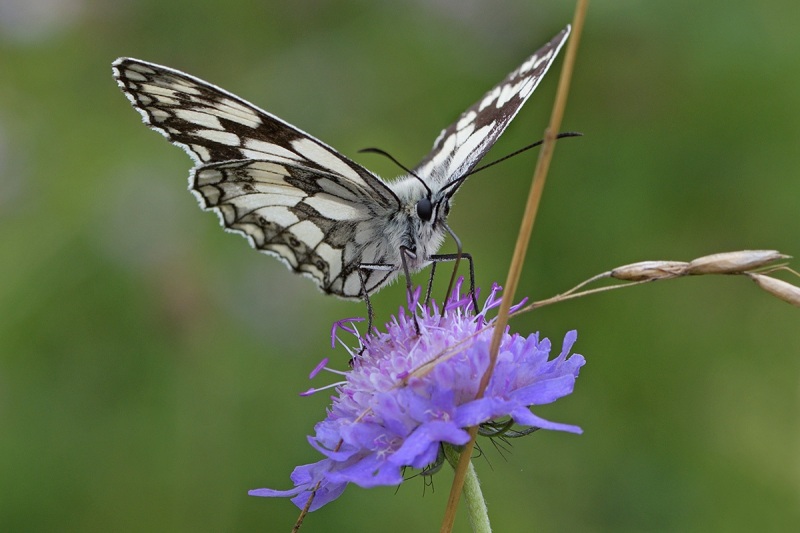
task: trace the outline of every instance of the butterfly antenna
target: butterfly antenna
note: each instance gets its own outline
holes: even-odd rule
[[[417,179],[423,186],[426,189],[429,199],[432,195],[432,191],[425,182],[418,175],[401,163],[389,153],[379,148],[369,147],[371,148],[365,148],[358,151],[360,153],[375,153],[386,157],[407,173]]]
[[[540,145],[545,141],[540,140],[513,152],[494,161],[476,168],[470,171],[467,176],[474,174],[504,161],[508,159]],[[584,135],[579,132],[562,132],[555,137],[558,139],[570,137],[578,137]]]
[[[542,139],[491,162],[473,169],[460,178],[449,183],[444,186],[442,190],[452,187],[452,192],[450,192],[448,196],[452,196],[454,193],[467,177],[486,169],[538,146],[544,142]],[[583,134],[579,132],[561,132],[556,137],[557,139],[582,136]]]

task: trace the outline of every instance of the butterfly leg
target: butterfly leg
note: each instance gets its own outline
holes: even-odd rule
[[[433,282],[435,275],[437,264],[437,262],[433,261],[431,266],[431,270],[425,297],[425,304],[426,308],[429,305],[432,293]]]
[[[376,263],[362,263],[358,265],[357,270],[361,287],[360,296],[362,296],[367,306],[368,314],[368,327],[367,331],[371,332],[373,323],[374,313],[369,296],[369,291],[367,287],[371,276],[376,272],[384,272],[383,278],[377,281],[377,286],[381,285],[391,273],[397,270],[396,265]]]
[[[368,314],[368,318],[367,335],[372,331],[374,313],[369,296],[366,286],[366,279],[364,275],[364,269],[360,267],[358,270],[359,279],[361,283],[361,293],[364,299],[367,309]]]
[[[410,298],[412,294],[413,290],[410,272],[407,261],[408,257],[412,259],[416,258],[416,254],[410,249],[404,246],[400,247],[402,267],[405,276],[407,293]]]
[[[433,263],[429,285],[429,292],[433,282],[434,268],[438,262],[453,261],[458,261],[462,258],[468,262],[469,266],[470,293],[474,309],[477,313],[478,307],[475,289],[475,279],[473,258],[470,253],[463,253],[431,255],[430,259]],[[452,289],[452,281],[455,276],[455,270],[448,289],[448,293],[445,297],[445,301],[449,296]]]
[[[405,246],[401,246],[400,251],[401,261],[404,274],[406,281],[407,296],[409,304],[412,302],[413,290],[411,275],[407,260],[409,258],[414,259],[417,257],[415,252]],[[416,309],[409,309],[412,315],[417,335],[420,335],[420,329],[417,317]]]

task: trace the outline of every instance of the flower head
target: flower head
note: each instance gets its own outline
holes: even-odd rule
[[[297,467],[291,476],[296,488],[285,491],[261,489],[249,491],[254,496],[287,496],[302,509],[312,496],[311,511],[337,498],[349,482],[364,487],[402,483],[404,467],[424,468],[435,462],[443,444],[464,445],[470,438],[466,428],[509,418],[520,425],[579,433],[579,427],[549,421],[534,415],[528,406],[550,403],[572,392],[580,368],[586,362],[581,355],[567,356],[578,335],[573,330],[566,334],[560,356],[548,361],[551,343],[535,334],[524,337],[504,332],[493,375],[482,398],[476,399],[479,383],[489,364],[489,350],[494,320],[486,318],[488,311],[499,305],[498,286],[493,287],[482,309],[476,313],[470,296],[460,295],[460,282],[441,311],[434,303],[429,306],[418,305],[418,290],[406,309],[401,308],[386,326],[386,330],[362,336],[351,326],[342,329],[356,338],[361,347],[353,352],[353,367],[337,387],[338,394],[328,412],[326,419],[315,426],[315,434],[308,442],[326,457],[319,462]],[[417,313],[418,335],[413,315]]]

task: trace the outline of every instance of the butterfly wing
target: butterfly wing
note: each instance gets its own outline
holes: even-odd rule
[[[493,145],[535,89],[549,68],[570,33],[569,25],[525,61],[522,65],[489,91],[477,102],[461,114],[458,120],[443,130],[434,142],[433,149],[417,166],[415,172],[433,187],[441,188],[445,183],[458,179],[469,172]]]
[[[385,205],[397,206],[397,199],[388,187],[375,175],[360,165],[352,161],[321,141],[244,100],[207,82],[171,68],[130,58],[119,58],[113,64],[113,72],[118,84],[147,125],[187,152],[197,164],[244,159],[258,159],[318,166],[330,174],[338,175],[373,190],[377,201]]]
[[[396,269],[359,269],[364,263],[388,265],[392,249],[383,236],[383,222],[392,213],[374,200],[371,190],[335,175],[325,174],[318,168],[261,160],[238,160],[198,166],[192,172],[190,189],[199,197],[202,208],[215,211],[226,230],[244,235],[255,249],[277,257],[293,270],[314,280],[324,292],[346,298],[362,298],[362,285],[370,293],[381,287],[397,273]]]
[[[358,272],[361,264],[394,265],[387,262],[388,245],[382,237],[379,222],[400,209],[399,199],[380,178],[313,137],[248,102],[209,83],[168,67],[129,58],[120,58],[113,63],[113,71],[117,82],[147,125],[187,152],[197,164],[190,177],[190,187],[204,209],[216,211],[225,229],[244,235],[255,248],[278,257],[292,269],[313,279],[325,292],[348,298],[358,298],[363,287]],[[366,272],[364,286],[371,292],[381,287],[394,273],[389,269],[373,269]]]

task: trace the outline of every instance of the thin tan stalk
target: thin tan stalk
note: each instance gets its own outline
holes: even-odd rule
[[[486,372],[481,379],[477,398],[482,397],[493,372],[502,335],[508,322],[509,310],[514,299],[532,230],[545,184],[547,174],[563,116],[578,46],[584,23],[588,0],[578,0],[574,17],[571,38],[567,45],[564,65],[562,69],[555,101],[549,124],[544,135],[544,140],[533,176],[533,180],[506,282],[504,287],[502,300],[496,321],[494,334],[490,348],[490,363]],[[451,532],[477,433],[477,426],[469,429],[471,440],[463,449],[454,477],[443,522],[440,531],[444,533]]]

